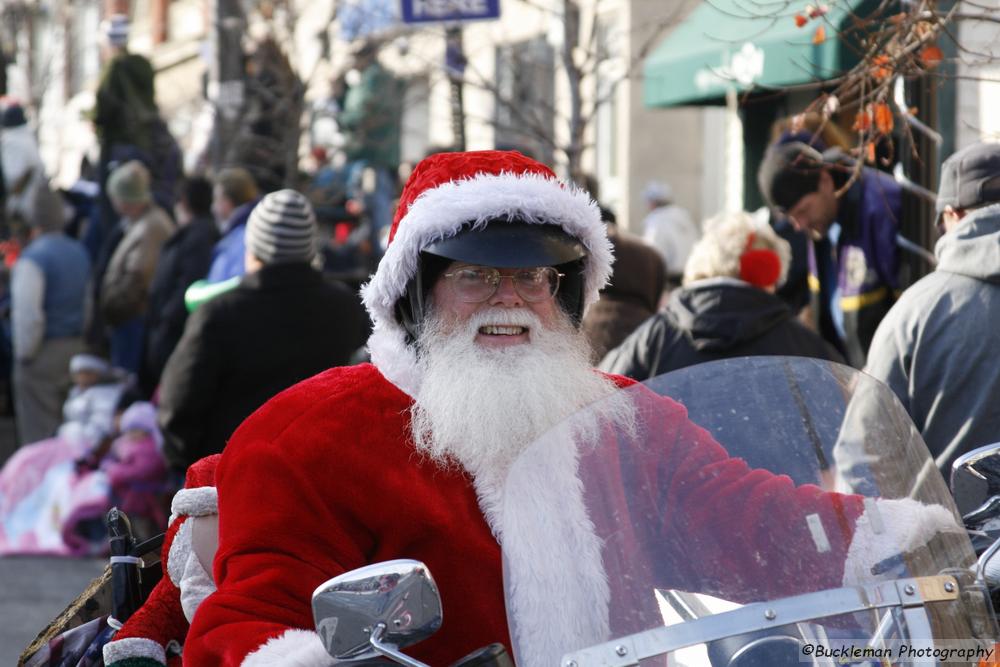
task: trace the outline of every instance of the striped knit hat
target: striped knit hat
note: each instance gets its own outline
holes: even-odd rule
[[[271,264],[291,262],[311,262],[315,252],[316,222],[311,205],[303,195],[291,189],[285,189],[267,195],[255,206],[247,222],[245,241],[247,249],[264,264]]]

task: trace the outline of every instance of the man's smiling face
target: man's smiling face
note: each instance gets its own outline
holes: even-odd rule
[[[553,295],[540,301],[529,302],[522,298],[510,277],[520,269],[500,269],[501,279],[494,294],[484,301],[477,303],[468,303],[459,298],[448,279],[442,276],[432,289],[431,298],[435,310],[443,321],[461,327],[476,313],[494,308],[515,310],[522,309],[531,311],[545,327],[553,326],[560,314],[558,303]],[[499,321],[483,323],[478,329],[474,339],[477,344],[490,349],[504,348],[531,342],[531,328],[524,326],[515,326]],[[446,274],[470,265],[456,261],[447,269]]]

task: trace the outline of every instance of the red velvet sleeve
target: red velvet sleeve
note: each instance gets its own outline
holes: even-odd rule
[[[280,439],[272,443],[255,437],[255,433],[245,432],[242,440],[230,443],[234,450],[223,457],[217,476],[219,494],[220,544],[213,571],[218,590],[206,599],[198,609],[185,648],[185,663],[200,665],[239,665],[245,656],[290,629],[312,629],[310,602],[313,589],[330,577],[364,564],[361,530],[348,534],[346,517],[333,518],[329,511],[332,487],[338,483],[332,473],[321,487],[317,482],[323,478],[311,473],[329,466],[329,462],[298,461],[290,466],[289,454],[282,452]]]
[[[409,399],[382,378],[371,366],[333,369],[291,389],[269,402],[238,429],[224,452],[217,474],[219,505],[219,549],[214,560],[214,576],[218,589],[197,608],[185,649],[185,662],[203,667],[240,664],[249,652],[259,664],[272,657],[282,664],[321,664],[330,660],[316,635],[311,610],[311,594],[325,580],[370,563],[402,557],[420,559],[436,574],[447,618],[477,618],[474,624],[446,623],[440,632],[414,648],[414,656],[430,664],[443,663],[483,645],[507,638],[498,546],[484,520],[471,484],[458,472],[441,470],[419,459],[407,443]],[[310,658],[294,662],[305,652]]]
[[[635,468],[630,474],[641,477],[648,492],[636,502],[648,505],[632,509],[662,517],[653,528],[661,533],[643,538],[662,547],[656,560],[669,565],[670,571],[661,574],[674,587],[700,591],[741,602],[767,599],[840,586],[855,524],[864,509],[862,497],[826,492],[814,485],[795,486],[789,477],[749,467],[743,460],[729,457],[722,445],[703,429],[689,420],[683,407],[669,399],[646,394],[641,400],[660,403],[655,410],[643,410],[649,416],[649,446],[627,464]]]

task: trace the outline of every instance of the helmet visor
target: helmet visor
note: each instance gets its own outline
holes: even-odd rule
[[[513,268],[555,266],[580,259],[586,256],[586,250],[582,243],[555,224],[540,224],[498,219],[488,221],[485,227],[477,229],[465,228],[452,237],[441,239],[425,247],[422,251],[455,261],[484,266],[502,268]]]

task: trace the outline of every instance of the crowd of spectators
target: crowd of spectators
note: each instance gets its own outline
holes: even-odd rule
[[[95,187],[59,193],[50,187],[23,109],[10,103],[1,112],[0,156],[4,191],[7,324],[0,356],[21,449],[7,464],[14,471],[29,466],[99,470],[127,432],[108,416],[110,405],[122,412],[138,400],[156,412],[145,431],[163,465],[157,470],[164,495],[199,458],[221,451],[238,425],[272,395],[329,367],[361,360],[371,325],[359,303],[356,284],[341,284],[344,243],[359,231],[349,196],[360,167],[392,172],[399,154],[387,150],[381,163],[370,155],[335,170],[323,152],[313,152],[317,172],[298,189],[273,190],[257,182],[250,166],[231,165],[212,174],[174,175],[170,141],[157,140],[163,123],[146,117],[146,135],[122,137],[106,126]],[[938,270],[900,295],[900,230],[906,192],[890,176],[870,167],[859,168],[836,141],[813,128],[784,125],[759,167],[758,182],[769,207],[763,216],[734,211],[697,224],[674,200],[669,184],[653,181],[643,191],[650,210],[639,237],[617,227],[613,211],[600,207],[617,260],[608,285],[580,322],[598,368],[641,380],[705,361],[747,355],[803,355],[863,367],[896,391],[943,467],[973,447],[997,440],[989,343],[989,300],[996,282],[994,208],[1000,201],[1000,152],[995,144],[976,144],[945,163],[938,205]],[[364,203],[369,219],[360,246],[373,254],[384,211]],[[120,76],[145,78],[139,58],[118,50]],[[0,477],[0,528],[19,500]],[[369,53],[361,52],[366,85],[387,84]],[[115,388],[100,401],[100,428],[79,415],[108,386]],[[108,81],[98,127],[121,101]],[[347,110],[364,108],[359,84],[341,100]],[[979,338],[945,326],[956,313]],[[391,184],[379,184],[376,199],[395,197]],[[964,396],[957,404],[979,406],[966,415],[949,396]],[[586,187],[597,200],[597,183],[587,178]],[[355,229],[343,231],[330,212]],[[973,388],[966,381],[974,371],[980,379]]]
[[[107,550],[102,514],[114,504],[134,514],[147,533],[165,528],[170,496],[190,463],[221,450],[235,428],[272,395],[331,366],[348,363],[363,348],[370,326],[354,287],[347,287],[323,269],[331,236],[321,236],[311,201],[294,189],[263,193],[249,169],[238,166],[182,178],[168,191],[156,192],[161,165],[140,152],[121,162],[109,157],[106,181],[95,181],[90,198],[75,192],[71,195],[51,189],[31,134],[23,132],[25,112],[18,104],[4,108],[3,161],[7,199],[5,258],[10,277],[4,289],[10,315],[3,332],[9,393],[17,431],[17,448],[0,454],[0,553],[90,554]],[[115,142],[114,156],[129,154],[124,139]],[[81,196],[90,215],[79,213]]]

